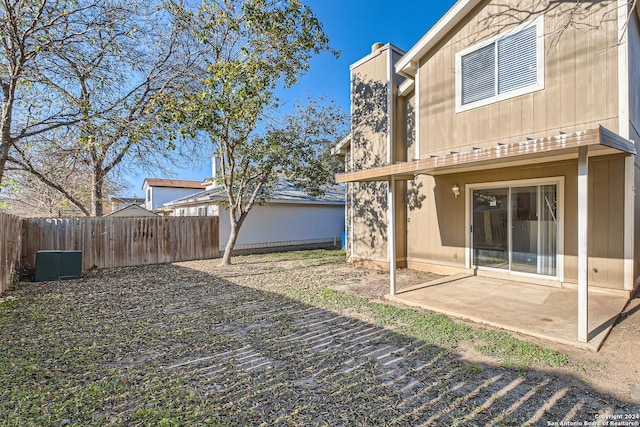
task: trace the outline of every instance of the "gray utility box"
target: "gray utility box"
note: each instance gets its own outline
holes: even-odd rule
[[[61,251],[59,250],[45,250],[36,252],[36,266],[35,281],[47,281],[66,280],[79,279],[81,276],[82,262],[82,251],[76,250]]]

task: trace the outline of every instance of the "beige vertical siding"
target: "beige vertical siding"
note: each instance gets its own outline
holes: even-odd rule
[[[508,2],[515,6],[508,11],[505,2],[495,1],[484,2],[467,20],[462,23],[438,46],[420,61],[421,157],[452,151],[465,151],[475,146],[485,147],[500,142],[514,142],[530,137],[534,138],[596,127],[600,124],[612,130],[617,131],[617,43],[616,0],[585,4],[573,18],[576,25],[565,27],[575,2],[553,2],[525,0],[518,2]],[[455,113],[455,53],[537,17],[545,11],[545,89],[459,113]]]
[[[376,56],[361,64],[352,70],[352,142],[355,170],[377,166],[386,165],[387,153],[387,124],[388,120],[387,113],[388,81],[387,76],[388,50],[384,49]]]
[[[565,282],[577,282],[577,215],[577,165],[576,160],[523,168],[509,168],[449,175],[419,177],[415,182],[409,182],[409,188],[419,188],[418,198],[412,202],[419,208],[408,208],[407,219],[408,248],[407,255],[409,262],[420,262],[465,267],[466,235],[468,231],[466,227],[465,192],[455,199],[450,188],[455,184],[463,189],[470,184],[554,177],[564,177],[564,224]],[[624,213],[622,208],[624,195],[624,158],[619,156],[590,159],[589,248],[590,283],[594,286],[623,289],[623,267]]]
[[[352,69],[352,152],[354,169],[359,170],[387,164],[387,146],[388,118],[387,114],[388,86],[388,72],[389,50],[384,48],[367,60]],[[355,259],[362,258],[377,261],[384,261],[388,259],[387,244],[387,183],[354,183],[353,188],[354,195],[353,216],[353,254]]]
[[[592,128],[602,125],[614,131],[618,131],[618,79],[616,1],[611,0],[581,5],[576,14],[570,15],[575,2],[555,2],[528,0],[509,2],[514,7],[508,8],[503,1],[485,1],[420,61],[419,85],[420,119],[420,156],[440,155],[455,151],[466,151],[476,147],[488,147],[500,142],[512,142]],[[454,184],[462,188],[471,183],[505,181],[562,176],[565,183],[564,227],[565,281],[577,281],[576,179],[577,167],[575,160],[526,168],[512,168],[434,177],[422,176],[407,184],[407,258],[409,263],[428,263],[464,267],[466,251],[466,226],[465,193],[456,200],[450,190]],[[545,51],[545,70],[544,89],[456,114],[455,61],[456,53],[535,18],[544,13]],[[624,191],[624,161],[622,156],[590,159],[590,280],[593,286],[623,289]],[[632,107],[632,115],[640,116],[640,100]],[[640,79],[636,79],[631,92],[640,93]],[[640,44],[635,46],[637,62],[640,67]],[[638,33],[637,20],[629,30]],[[636,226],[640,226],[640,217],[636,207]],[[640,274],[640,265],[636,265],[636,271]],[[569,19],[573,20],[573,25],[567,25]]]
[[[400,119],[402,134],[401,138],[397,140],[397,144],[399,152],[396,160],[405,161],[410,161],[416,159],[415,128],[415,92],[411,92],[404,97],[399,98],[401,107],[398,112]]]
[[[405,161],[415,159],[417,143],[421,158],[494,145],[499,142],[513,142],[604,126],[616,132],[619,126],[616,0],[585,3],[526,0],[505,2],[489,0],[482,3],[430,52],[419,61],[419,93],[410,93],[397,101],[394,161]],[[398,236],[407,236],[405,241],[397,240],[399,257],[406,255],[408,265],[430,264],[465,268],[467,229],[465,190],[456,200],[450,189],[455,184],[464,190],[469,184],[555,177],[564,178],[564,278],[566,282],[577,282],[576,214],[577,160],[438,176],[422,176],[397,186],[407,194],[402,204],[397,198]],[[544,88],[535,92],[456,113],[455,54],[535,18],[544,13]],[[590,285],[623,290],[624,252],[624,159],[621,155],[590,159],[589,249]],[[356,258],[378,261],[386,260],[386,183],[355,183],[354,252]],[[386,135],[375,121],[385,117],[387,111],[380,105],[368,109],[367,120],[356,115],[353,122],[354,169],[358,170],[383,165],[386,158]],[[380,55],[362,63],[352,70],[354,81],[369,82],[369,89],[386,87],[387,71],[386,56]],[[640,26],[635,16],[629,30],[636,43],[632,48],[630,62],[640,67]],[[632,134],[639,139],[640,98],[631,96]],[[419,142],[412,139],[409,118],[414,108],[419,108]],[[637,72],[631,79],[632,94],[640,92],[640,79]],[[636,228],[640,230],[640,206],[636,201]],[[367,93],[371,99],[381,99],[373,89]],[[640,246],[640,233],[636,233],[636,250]],[[635,261],[636,274],[640,274],[640,263]],[[636,187],[640,186],[640,175],[636,173]],[[571,13],[577,3],[577,13]]]

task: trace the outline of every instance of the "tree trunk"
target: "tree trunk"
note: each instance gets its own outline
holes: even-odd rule
[[[91,208],[91,216],[95,217],[99,217],[103,216],[103,186],[104,178],[102,170],[95,169],[93,174],[92,181]]]
[[[3,180],[6,162],[8,158],[9,154],[10,144],[7,140],[6,143],[3,137],[1,142],[0,140],[0,184],[2,184],[2,180]]]
[[[231,229],[229,239],[226,245],[224,254],[220,265],[231,265],[231,261],[232,253],[234,247],[237,240],[238,235],[240,226],[232,217],[231,222]]]
[[[6,162],[9,156],[9,152],[12,144],[11,132],[11,128],[14,94],[14,85],[6,83],[2,85],[2,92],[3,92],[0,123],[0,183],[1,185],[4,175]]]
[[[239,232],[244,221],[248,213],[248,211],[241,214],[239,218],[236,221],[236,211],[232,208],[229,212],[231,229],[230,234],[221,263],[221,265],[231,265],[232,252],[235,246]]]

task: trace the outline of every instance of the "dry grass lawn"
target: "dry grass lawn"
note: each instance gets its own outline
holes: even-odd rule
[[[640,415],[640,398],[617,394],[587,381],[584,359],[515,339],[509,334],[451,320],[443,316],[383,304],[376,300],[384,293],[386,274],[351,268],[339,251],[311,251],[293,253],[236,257],[232,267],[220,267],[215,260],[90,272],[80,281],[37,283],[21,283],[2,298],[0,315],[0,425],[177,425],[331,425],[502,425],[506,426],[539,425],[563,421],[590,422],[615,415],[631,418]],[[404,273],[404,284],[429,277]]]

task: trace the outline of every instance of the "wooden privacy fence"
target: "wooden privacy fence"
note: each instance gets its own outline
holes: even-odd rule
[[[11,285],[20,256],[21,245],[20,244],[21,233],[20,228],[21,218],[11,215],[0,213],[0,293],[4,292]]]
[[[156,218],[84,218],[62,219],[22,219],[22,243],[21,266],[23,271],[30,272],[34,271],[36,252],[40,250],[81,250],[83,254],[83,270],[94,268],[109,268],[215,258],[219,256],[218,217],[160,217]]]

